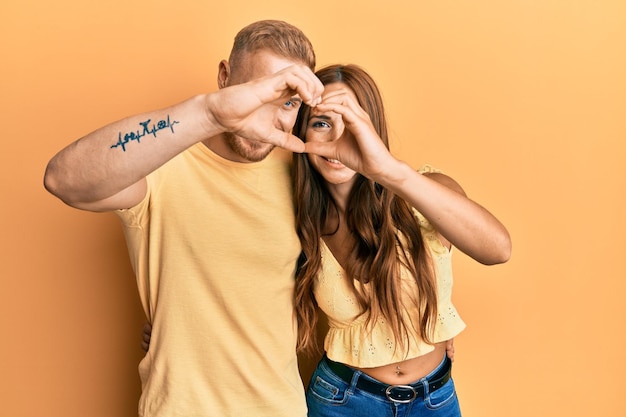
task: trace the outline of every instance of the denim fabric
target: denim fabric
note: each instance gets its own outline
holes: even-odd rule
[[[336,376],[323,359],[318,365],[311,378],[306,395],[308,410],[308,417],[419,417],[423,416],[434,417],[461,417],[459,404],[452,378],[444,385],[433,392],[428,391],[428,378],[433,375],[444,365],[444,360],[432,373],[416,382],[422,383],[425,388],[425,398],[417,398],[411,402],[405,404],[392,402],[384,396],[379,396],[356,388],[356,382],[360,377],[375,381],[374,379],[356,370],[351,385]]]

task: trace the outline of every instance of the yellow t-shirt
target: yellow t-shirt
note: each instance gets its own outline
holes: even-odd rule
[[[314,295],[320,308],[328,318],[329,329],[324,341],[324,346],[327,356],[332,360],[356,367],[364,368],[381,366],[420,356],[432,351],[435,347],[422,341],[413,327],[409,328],[411,341],[408,347],[403,349],[401,343],[397,343],[389,326],[380,318],[371,329],[366,327],[366,315],[362,311],[350,287],[344,270],[321,239],[322,268],[314,283]],[[433,342],[440,342],[455,337],[466,327],[451,301],[453,281],[451,258],[451,251],[441,243],[433,227],[420,213],[414,210],[426,246],[430,251],[436,274],[438,298],[438,313]],[[406,269],[401,267],[404,313],[408,319],[415,318],[418,311],[418,302],[409,295],[416,294],[416,285],[414,279]],[[427,166],[419,172],[433,169]]]
[[[223,159],[200,143],[173,159],[148,177],[148,192],[144,200],[134,208],[117,212],[123,223],[143,307],[153,326],[150,350],[138,367],[143,386],[138,415],[145,417],[198,417],[227,416],[283,417],[306,416],[306,405],[295,352],[296,336],[293,314],[294,270],[301,247],[296,233],[289,170],[291,154],[278,149],[262,162],[242,164]]]

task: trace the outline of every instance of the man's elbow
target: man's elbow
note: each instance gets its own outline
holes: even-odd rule
[[[45,171],[43,181],[43,185],[46,190],[69,206],[76,207],[77,203],[77,199],[72,193],[68,178],[70,178],[52,161],[48,163]]]
[[[63,196],[60,176],[53,162],[51,160],[46,167],[44,175],[43,182],[44,187],[48,192],[57,197],[63,200]]]

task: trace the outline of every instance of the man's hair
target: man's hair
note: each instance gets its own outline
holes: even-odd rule
[[[245,27],[236,35],[229,59],[231,67],[235,67],[240,64],[239,60],[244,53],[252,53],[264,49],[268,50],[277,55],[300,62],[308,66],[312,71],[315,69],[316,59],[312,44],[302,31],[294,26],[283,21],[275,20],[261,20],[253,23]]]

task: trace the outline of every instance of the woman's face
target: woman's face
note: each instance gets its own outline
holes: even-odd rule
[[[311,110],[310,117],[307,124],[306,137],[306,142],[327,142],[336,140],[340,138],[344,131],[345,127],[341,116],[333,112],[324,113],[314,108]],[[345,166],[337,160],[329,159],[322,156],[312,154],[308,154],[309,161],[313,167],[328,183],[337,185],[344,184],[352,185],[356,178],[356,172]],[[342,83],[338,82],[325,86],[324,94],[326,95],[340,89],[346,90],[358,103],[358,101],[352,90]]]

